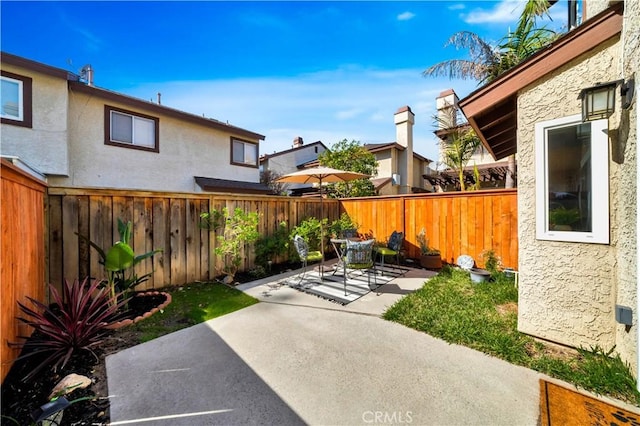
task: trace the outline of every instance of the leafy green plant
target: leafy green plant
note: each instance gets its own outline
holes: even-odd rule
[[[216,246],[214,250],[215,254],[223,259],[224,265],[222,272],[232,279],[237,272],[243,259],[242,252],[245,244],[255,242],[260,236],[258,229],[259,214],[256,212],[245,212],[242,208],[236,207],[232,215],[226,206],[222,211],[214,210],[211,212],[205,212],[200,215],[201,219],[201,225],[216,233]]]
[[[89,284],[88,279],[64,283],[62,295],[51,285],[49,287],[53,303],[48,306],[32,298],[26,297],[34,307],[32,308],[18,301],[19,308],[26,317],[18,317],[19,321],[33,328],[34,332],[31,337],[19,336],[25,342],[11,343],[11,346],[26,349],[20,359],[37,355],[47,355],[40,364],[22,380],[28,381],[44,368],[52,364],[55,369],[65,366],[76,351],[88,351],[97,357],[92,350],[101,343],[103,338],[109,331],[108,327],[115,322],[117,311],[126,303],[126,299],[111,297],[109,289],[102,286],[101,280],[95,280]]]
[[[107,284],[110,290],[112,299],[116,300],[114,296],[118,294],[125,298],[129,298],[135,287],[148,280],[152,276],[153,271],[139,277],[135,272],[135,266],[144,260],[153,256],[157,253],[162,252],[162,249],[156,249],[140,255],[135,254],[130,244],[132,233],[132,224],[129,220],[126,224],[118,217],[118,228],[120,239],[111,247],[106,252],[94,242],[79,234],[78,236],[85,239],[97,251],[101,258],[100,264],[104,265],[107,276]]]
[[[420,247],[420,251],[422,256],[436,255],[440,255],[441,252],[438,249],[429,247],[429,240],[426,236],[426,231],[424,227],[423,227],[420,232],[416,237],[418,243]]]
[[[359,228],[359,224],[352,220],[350,216],[345,212],[343,212],[339,219],[334,220],[329,227],[330,234],[335,235],[342,238],[344,230],[356,230]]]
[[[273,261],[275,257],[283,255],[287,253],[289,246],[289,242],[287,226],[287,222],[283,221],[279,223],[279,224],[273,235],[262,236],[256,240],[255,247],[256,263],[264,267],[267,266],[269,261]]]
[[[327,234],[323,232],[323,228],[327,229],[328,223],[328,219],[324,218],[320,220],[314,217],[310,217],[303,220],[298,226],[294,227],[290,233],[290,239],[294,239],[295,235],[299,235],[308,243],[310,251],[315,251],[320,250],[321,245],[320,243],[322,236]]]
[[[488,249],[483,251],[481,255],[483,259],[484,263],[484,268],[491,273],[492,276],[494,276],[500,272],[502,264],[501,265],[501,260],[497,255],[493,249]]]

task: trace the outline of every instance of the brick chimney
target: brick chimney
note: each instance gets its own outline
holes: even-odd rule
[[[413,135],[414,115],[409,106],[405,106],[398,109],[394,116],[394,122],[396,126],[396,142],[406,149],[399,154],[398,160],[397,172],[400,176],[400,193],[410,193],[413,186]]]
[[[442,92],[436,99],[437,116],[438,124],[438,129],[440,130],[453,128],[457,126],[457,114],[459,109],[458,104],[459,99],[453,89],[449,89]]]
[[[297,148],[301,147],[304,143],[303,138],[299,136],[295,138],[294,137],[293,144],[293,148]]]

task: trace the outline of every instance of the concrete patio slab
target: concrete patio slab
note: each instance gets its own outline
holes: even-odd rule
[[[385,321],[378,316],[405,292],[414,290],[424,283],[425,277],[407,276],[388,292],[377,296],[372,292],[345,307],[271,282],[248,287],[244,290],[264,302],[126,350],[107,358],[108,385],[112,395],[111,416],[113,424],[195,425],[234,424],[275,424],[348,425],[365,424],[476,425],[536,425],[539,417],[539,374],[461,346],[452,345],[395,323]]]

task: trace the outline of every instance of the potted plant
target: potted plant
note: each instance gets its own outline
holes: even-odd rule
[[[440,250],[433,248],[429,247],[425,229],[426,228],[422,228],[421,232],[417,236],[417,240],[420,247],[421,256],[420,257],[420,265],[427,269],[438,269],[442,268],[442,263],[441,254]]]
[[[563,207],[559,207],[549,211],[549,225],[552,230],[563,231],[569,231],[573,230],[573,225],[581,220],[581,216],[579,210],[574,208],[572,209],[567,209]]]
[[[330,235],[334,238],[343,238],[355,236],[359,227],[360,226],[350,218],[347,213],[342,213],[339,219],[334,220],[329,227]]]

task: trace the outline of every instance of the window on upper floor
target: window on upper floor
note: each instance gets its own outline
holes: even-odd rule
[[[242,140],[231,137],[231,164],[258,168],[258,144],[256,143]]]
[[[4,71],[2,71],[0,79],[1,84],[0,89],[0,117],[2,123],[11,124],[26,127],[32,127],[32,79],[28,77],[18,75]]]
[[[150,151],[159,152],[159,118],[153,117],[105,105],[105,144]]]
[[[535,127],[536,187],[536,234],[538,239],[570,242],[609,243],[609,201],[608,150],[607,119],[582,123],[580,114],[568,117],[537,123]]]

